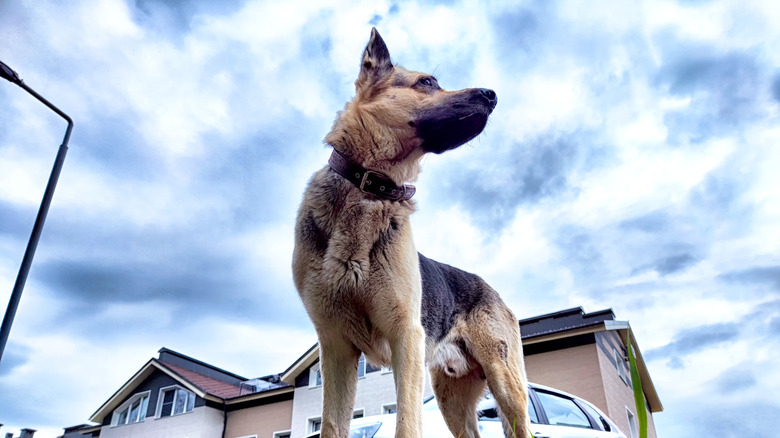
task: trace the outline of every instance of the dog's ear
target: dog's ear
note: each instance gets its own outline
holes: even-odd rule
[[[393,68],[389,52],[385,43],[376,28],[372,28],[370,39],[363,53],[360,73],[357,80],[356,85],[358,92],[363,91],[379,82],[386,77],[392,72]]]

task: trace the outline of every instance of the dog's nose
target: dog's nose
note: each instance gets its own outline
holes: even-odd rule
[[[490,106],[491,110],[494,109],[497,103],[497,96],[495,92],[492,90],[483,88],[479,90],[481,95],[485,97],[487,99],[488,103]]]

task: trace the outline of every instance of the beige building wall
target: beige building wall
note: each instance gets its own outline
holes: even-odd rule
[[[308,432],[307,428],[309,419],[321,416],[322,400],[322,386],[314,387],[303,386],[295,388],[291,425],[291,437],[304,437]]]
[[[142,422],[118,426],[103,426],[100,434],[101,438],[147,438],[151,437],[160,438],[222,438],[223,423],[223,411],[205,406],[196,408],[191,412],[162,418],[148,417]]]
[[[279,432],[289,431],[292,419],[293,399],[280,402],[233,411],[228,413],[226,433],[224,437],[229,438],[249,437],[254,436],[258,438],[274,438],[274,433]]]
[[[356,391],[354,410],[363,412],[364,416],[378,415],[382,413],[383,406],[396,403],[396,399],[394,379],[392,372],[375,371],[377,372],[367,373],[365,377],[359,379]],[[309,420],[321,417],[322,401],[322,387],[306,387],[295,388],[294,403],[292,413],[291,437],[300,437],[309,433],[308,426]],[[425,398],[434,394],[426,371],[426,377],[424,394]]]
[[[561,390],[588,400],[607,414],[607,403],[602,380],[602,374],[596,344],[590,344],[554,351],[530,355],[525,357],[526,369],[529,381]]]
[[[631,437],[627,410],[631,412],[636,420],[636,409],[632,387],[621,378],[614,362],[615,358],[609,357],[602,349],[598,349],[600,373],[602,374],[604,383],[604,389],[606,393],[606,407],[598,406],[602,411],[608,415],[627,436]],[[645,408],[648,421],[648,438],[656,438],[656,433],[653,418],[651,412]],[[626,375],[630,375],[628,365],[624,363],[624,371]]]

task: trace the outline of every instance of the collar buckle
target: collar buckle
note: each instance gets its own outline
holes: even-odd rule
[[[365,170],[359,185],[359,189],[365,193],[375,194],[365,188],[366,185],[370,186],[374,180],[369,179],[371,173],[380,177],[384,175],[375,171],[369,170]]]

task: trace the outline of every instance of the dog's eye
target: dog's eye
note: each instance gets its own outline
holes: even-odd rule
[[[429,77],[423,77],[418,80],[418,84],[427,87],[435,87],[435,80]]]

